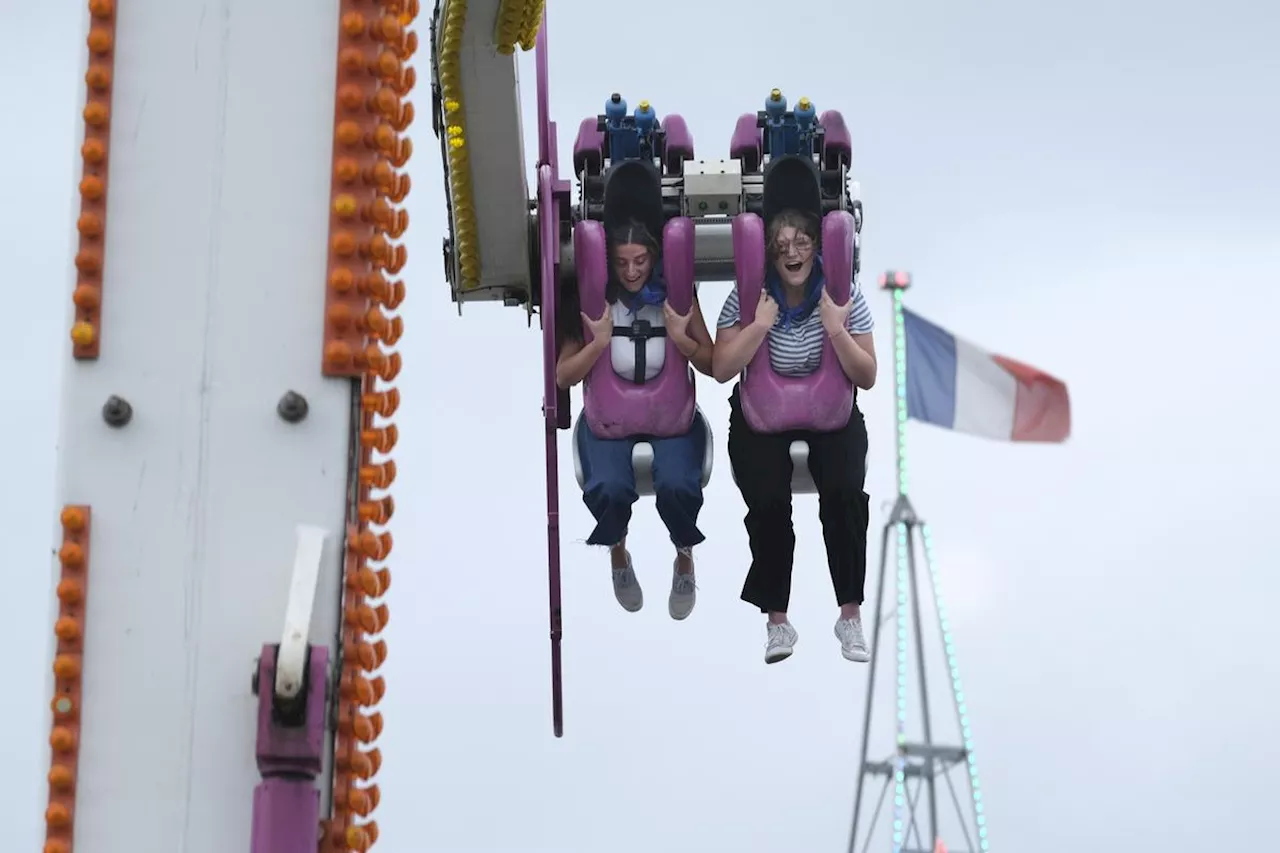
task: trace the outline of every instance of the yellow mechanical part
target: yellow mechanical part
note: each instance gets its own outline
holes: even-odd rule
[[[523,50],[528,51],[534,47],[546,0],[502,0],[495,25],[494,44],[500,54],[514,54],[517,45]]]
[[[474,290],[479,286],[481,267],[477,235],[478,229],[465,122],[464,96],[460,86],[461,70],[461,51],[467,12],[467,0],[450,0],[445,15],[439,61],[439,74],[447,126],[447,147],[448,177],[454,223],[454,253],[463,278],[459,283],[461,290]],[[500,51],[510,53],[513,49],[504,50],[504,39],[512,19],[522,25],[529,0],[503,0],[499,13],[495,40]],[[517,30],[512,30],[510,36],[512,44],[519,35]]]

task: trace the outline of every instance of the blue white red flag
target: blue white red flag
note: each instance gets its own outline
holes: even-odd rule
[[[988,352],[904,308],[907,407],[909,418],[959,432],[1003,441],[1026,442],[1064,442],[1070,435],[1071,417],[1069,395],[1065,383],[1040,370],[1010,358]]]

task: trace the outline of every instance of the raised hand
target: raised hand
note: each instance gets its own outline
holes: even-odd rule
[[[680,315],[671,305],[669,301],[663,301],[664,324],[668,335],[678,342],[688,338],[687,330],[690,314]]]
[[[766,290],[762,288],[759,301],[756,308],[755,323],[771,329],[777,321],[779,314],[779,306]]]
[[[580,313],[587,330],[591,333],[594,342],[603,347],[611,340],[614,326],[609,306],[605,305],[601,318],[592,320],[584,311]]]
[[[835,335],[844,329],[852,307],[852,298],[843,305],[837,305],[831,298],[829,294],[824,288],[821,295],[819,305],[821,322],[828,335]]]

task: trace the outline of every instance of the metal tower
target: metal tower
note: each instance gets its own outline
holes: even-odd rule
[[[897,499],[883,530],[870,661],[857,785],[848,853],[866,853],[890,836],[893,853],[984,853],[989,849],[981,786],[975,761],[969,715],[944,602],[928,524],[919,517],[909,498],[906,458],[906,428],[908,417],[906,348],[902,296],[912,283],[909,273],[890,271],[881,276],[880,286],[891,293],[893,304],[894,383],[896,418]],[[885,603],[891,537],[896,557],[894,588],[897,604],[888,615],[896,626],[895,739],[887,759],[869,760],[881,629],[886,620]],[[925,652],[925,620],[917,558],[916,538],[920,539],[955,710],[958,736],[950,742],[937,741]],[[908,694],[913,662],[919,691],[920,737],[907,736]],[[890,831],[876,834],[878,820],[891,786],[893,790]],[[883,780],[873,810],[864,816],[863,801],[870,780]],[[969,803],[964,802],[951,772],[963,764],[968,773]]]

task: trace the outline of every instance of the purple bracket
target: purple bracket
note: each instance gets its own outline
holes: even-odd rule
[[[672,113],[667,115],[663,121],[663,128],[666,134],[665,166],[667,174],[674,175],[683,174],[683,161],[694,159],[695,151],[693,138],[686,121],[681,115]]]
[[[258,716],[256,750],[257,765],[263,780],[254,790],[250,853],[315,853],[320,819],[320,792],[314,783],[322,768],[325,726],[328,649],[309,645],[308,684],[304,707],[305,721],[300,725],[287,725],[278,718],[274,693],[277,646],[266,644],[262,649],[257,672]]]
[[[756,172],[760,167],[762,160],[762,149],[763,145],[761,131],[757,124],[757,116],[753,114],[742,114],[737,121],[730,147],[730,158],[742,160],[742,168],[744,173]]]
[[[838,169],[842,165],[849,167],[852,161],[852,137],[842,114],[836,110],[827,110],[820,115],[819,122],[824,129],[825,135],[823,157],[825,169],[832,170]]]
[[[574,146],[573,160],[575,173],[580,175],[584,172],[594,175],[601,173],[603,162],[603,151],[605,140],[605,132],[599,129],[597,117],[593,116],[581,120]]]
[[[558,161],[555,123],[550,119],[547,20],[545,8],[536,42],[536,70],[539,154],[538,161],[538,225],[540,244],[540,296],[543,340],[544,380],[543,410],[545,430],[549,614],[550,622],[553,729],[555,737],[563,737],[563,702],[561,645],[562,623],[557,430],[568,423],[568,397],[556,386],[558,274],[561,214],[566,214],[570,188],[567,181],[558,179]]]

